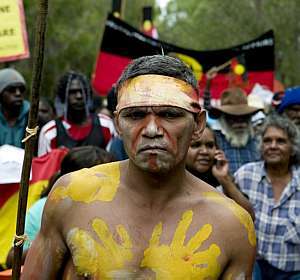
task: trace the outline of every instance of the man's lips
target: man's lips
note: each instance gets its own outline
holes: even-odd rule
[[[147,145],[138,149],[138,152],[151,151],[156,151],[158,150],[163,151],[167,151],[167,150],[164,146],[154,145]]]
[[[18,105],[22,104],[23,100],[24,99],[17,99],[19,100],[14,100],[12,103],[16,105]]]
[[[85,105],[83,102],[81,103],[74,103],[73,106],[76,107],[84,107]]]

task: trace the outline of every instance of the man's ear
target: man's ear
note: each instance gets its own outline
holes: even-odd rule
[[[201,135],[202,135],[203,132],[206,126],[206,111],[204,110],[200,111],[202,112],[197,113],[196,118],[195,116],[195,121],[194,134]]]
[[[122,134],[121,129],[120,131],[119,119],[119,115],[117,111],[114,111],[113,115],[114,113],[115,127],[117,132],[120,137]]]

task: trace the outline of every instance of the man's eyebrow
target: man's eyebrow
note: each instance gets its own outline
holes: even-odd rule
[[[147,108],[141,107],[134,107],[132,108],[126,108],[122,110],[127,113],[138,111],[147,111]]]
[[[164,111],[179,112],[184,112],[184,109],[175,107],[159,107],[153,110],[158,111]]]

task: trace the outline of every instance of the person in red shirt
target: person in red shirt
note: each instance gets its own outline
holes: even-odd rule
[[[58,83],[56,95],[56,100],[58,100],[61,106],[63,115],[56,119],[49,122],[42,127],[39,138],[38,149],[38,155],[40,156],[55,148],[65,146],[63,147],[71,148],[79,146],[94,145],[105,149],[109,141],[115,134],[115,130],[113,122],[109,117],[103,114],[90,114],[90,108],[92,104],[92,92],[90,84],[85,76],[76,72],[70,71],[63,75],[60,79]]]

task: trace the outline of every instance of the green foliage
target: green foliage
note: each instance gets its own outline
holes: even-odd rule
[[[111,10],[112,4],[112,0],[82,0],[78,1],[70,0],[49,0],[47,27],[42,86],[41,95],[53,97],[56,82],[63,73],[70,69],[81,72],[91,77],[99,49],[107,15]],[[24,5],[31,56],[30,59],[8,63],[23,73],[29,85],[31,80],[33,52],[34,48],[34,38],[39,0],[24,0]],[[142,16],[142,6],[155,3],[153,1],[123,0],[125,20],[139,29]]]
[[[124,20],[133,26],[139,29],[141,28],[143,18],[143,7],[146,6],[152,6],[152,8],[155,4],[155,0],[123,0],[124,16],[123,15]]]
[[[183,47],[198,50],[218,49],[232,46],[250,40],[255,37],[270,29],[275,30],[276,46],[276,70],[278,78],[288,86],[300,84],[300,54],[300,24],[298,17],[300,10],[299,0],[184,0],[171,0],[168,4],[165,17],[160,16],[160,9],[155,4],[155,0],[123,0],[122,16],[125,21],[137,28],[141,28],[142,18],[142,7],[148,5],[154,6],[155,22],[159,33],[160,39]],[[112,4],[111,0],[49,0],[49,10],[47,28],[43,77],[41,94],[53,97],[53,91],[58,78],[66,71],[70,69],[80,71],[91,77],[100,45],[107,13],[111,10]],[[31,58],[26,60],[8,63],[23,73],[29,84],[31,80],[34,34],[39,0],[24,0],[27,28],[30,46]]]
[[[281,0],[197,0],[182,1],[178,0],[171,0],[168,4],[165,18],[158,17],[156,25],[161,39],[183,47],[198,50],[218,49],[225,48],[248,41],[270,29],[274,29],[275,35],[276,69],[276,74],[278,79],[284,82],[286,86],[300,85],[300,57],[300,24],[298,18],[300,10],[299,0],[291,0],[287,1]]]

